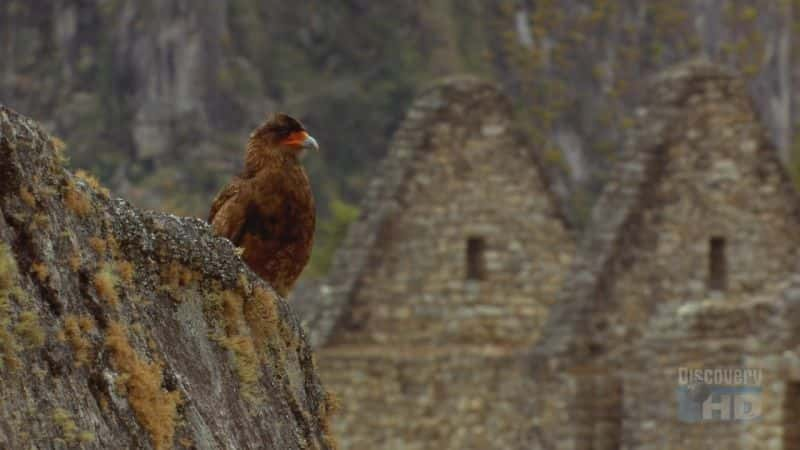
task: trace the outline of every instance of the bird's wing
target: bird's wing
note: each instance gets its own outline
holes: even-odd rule
[[[240,197],[244,187],[244,180],[236,178],[218,194],[212,204],[209,214],[208,222],[212,224],[216,234],[226,237],[232,241],[235,245],[239,244],[246,219],[246,210],[247,202],[241,201]]]
[[[215,217],[224,204],[238,194],[241,189],[242,180],[236,177],[234,180],[220,191],[212,203],[209,214],[208,222],[213,223]]]

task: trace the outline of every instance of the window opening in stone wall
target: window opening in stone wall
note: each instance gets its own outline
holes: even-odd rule
[[[467,252],[466,256],[467,260],[467,280],[484,280],[486,277],[486,269],[485,254],[486,246],[485,239],[480,237],[470,237],[467,242]]]
[[[712,237],[709,243],[709,273],[708,286],[710,290],[720,291],[724,291],[726,287],[727,279],[726,240],[721,237]]]
[[[783,449],[788,450],[800,450],[800,428],[798,424],[800,420],[800,382],[787,382],[784,395],[783,416]]]

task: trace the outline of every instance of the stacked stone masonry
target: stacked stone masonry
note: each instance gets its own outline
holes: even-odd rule
[[[742,80],[723,69],[702,61],[690,61],[659,75],[649,86],[650,100],[641,108],[618,171],[594,209],[593,223],[581,242],[573,268],[532,357],[539,410],[555,418],[545,428],[545,439],[558,449],[712,449],[787,449],[782,436],[798,425],[781,421],[780,391],[787,381],[765,362],[785,351],[796,352],[791,324],[784,316],[787,284],[797,273],[800,222],[798,197],[755,113]],[[764,406],[768,419],[754,422],[685,423],[678,416],[679,368],[764,368]]]
[[[620,157],[576,250],[533,153],[513,132],[508,101],[489,84],[466,78],[445,80],[422,93],[412,107],[365,199],[363,216],[353,226],[327,283],[298,299],[318,353],[322,378],[340,395],[344,407],[335,426],[343,449],[412,449],[791,449],[800,448],[800,341],[796,330],[800,312],[800,278],[797,274],[800,245],[800,200],[753,108],[744,81],[725,69],[697,59],[669,69],[645,84],[649,99],[640,107]],[[676,390],[679,368],[763,368],[762,421],[694,424],[679,421]]]
[[[308,319],[311,335],[318,347],[320,368],[328,384],[343,401],[343,412],[335,423],[342,448],[479,449],[519,446],[532,423],[519,410],[518,384],[526,381],[520,356],[534,341],[557,294],[574,250],[571,236],[532,151],[513,129],[510,102],[491,84],[471,78],[451,78],[430,87],[418,97],[394,139],[389,155],[365,199],[363,216],[353,226],[343,248],[339,253],[328,285],[321,288],[324,305],[314,304],[315,314]]]

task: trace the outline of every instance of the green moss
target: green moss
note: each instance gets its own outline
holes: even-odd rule
[[[18,272],[16,260],[13,255],[13,253],[8,245],[4,243],[0,243],[0,291],[6,291],[12,288],[16,285],[16,279]]]
[[[221,340],[222,346],[233,353],[234,364],[238,378],[241,384],[241,392],[244,399],[249,402],[254,403],[261,398],[259,386],[261,371],[261,361],[255,347],[251,337],[244,335],[233,335],[235,336],[226,337]]]
[[[38,314],[34,311],[25,311],[20,314],[17,322],[14,327],[15,334],[19,337],[26,346],[33,349],[41,347],[45,341],[45,333],[40,324]]]
[[[20,347],[14,335],[8,331],[10,320],[2,320],[0,323],[0,357],[0,369],[8,369],[15,371],[21,367],[22,363],[18,356],[20,349]]]
[[[55,408],[51,415],[52,419],[61,430],[61,437],[63,441],[69,444],[77,444],[94,442],[96,438],[94,434],[88,431],[80,430],[70,414],[67,410],[60,408]]]
[[[118,282],[118,278],[114,273],[112,267],[108,264],[104,264],[100,270],[94,276],[93,284],[98,295],[112,306],[117,306],[119,302],[119,297],[116,288]]]
[[[355,206],[334,197],[329,204],[330,213],[328,218],[323,220],[319,225],[311,258],[309,265],[306,269],[304,276],[313,278],[323,276],[328,272],[336,250],[344,239],[348,228],[359,216],[359,209]]]
[[[225,335],[215,337],[221,346],[230,352],[244,399],[253,403],[261,401],[263,397],[260,387],[261,369],[267,358],[267,350],[274,337],[279,334],[279,318],[274,295],[260,287],[250,290],[248,283],[240,283],[241,292],[252,291],[244,297],[240,292],[230,290],[214,291],[206,295],[204,310],[210,322],[222,326]]]
[[[163,450],[172,448],[176,422],[178,413],[177,409],[181,401],[180,391],[168,392],[162,389],[163,378],[161,365],[156,362],[147,362],[137,353],[130,343],[125,328],[117,322],[110,322],[106,336],[106,346],[110,351],[114,367],[122,373],[120,380],[124,386],[127,398],[140,425],[147,431],[154,446],[157,450]]]
[[[12,324],[11,315],[11,296],[15,294],[18,299],[23,298],[22,293],[17,284],[18,270],[17,264],[12,251],[8,245],[4,243],[0,243],[0,369],[7,368],[5,369],[16,370],[21,367],[21,361],[18,356],[18,353],[21,349],[16,337],[10,330]]]

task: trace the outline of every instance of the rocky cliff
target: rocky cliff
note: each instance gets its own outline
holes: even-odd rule
[[[702,55],[741,71],[784,163],[793,161],[800,148],[796,135],[798,103],[797,2],[765,0],[503,0],[492,2],[476,0],[375,1],[359,0],[291,2],[268,0],[8,0],[0,1],[0,101],[40,120],[69,143],[72,164],[93,172],[113,190],[136,205],[201,216],[217,189],[239,168],[245,137],[264,114],[280,108],[303,119],[325,150],[307,162],[318,201],[320,226],[310,274],[322,275],[353,214],[342,213],[341,201],[353,204],[360,201],[375,163],[385,155],[389,141],[417,89],[440,75],[466,72],[499,82],[514,101],[517,125],[527,134],[553,176],[554,186],[573,222],[582,226],[602,185],[614,176],[613,165],[644,94],[642,79],[687,58]]]
[[[0,365],[0,448],[69,448],[328,449],[333,447],[327,424],[334,402],[320,384],[307,340],[289,306],[241,262],[229,241],[213,237],[208,226],[199,220],[137,210],[121,199],[112,199],[98,181],[83,173],[73,174],[63,169],[63,144],[42,131],[38,123],[0,106]]]

